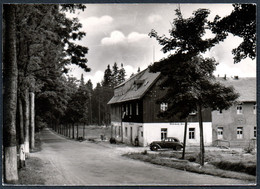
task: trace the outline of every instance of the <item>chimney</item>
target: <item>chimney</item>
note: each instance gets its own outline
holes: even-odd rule
[[[234,79],[237,80],[240,78],[238,76],[234,76]]]
[[[224,80],[226,80],[226,73],[224,76]]]

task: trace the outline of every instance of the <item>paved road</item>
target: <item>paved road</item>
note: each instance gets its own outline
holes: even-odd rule
[[[103,145],[90,142],[80,142],[69,140],[54,133],[48,129],[46,129],[41,132],[40,137],[43,143],[42,146],[42,151],[33,154],[33,155],[42,159],[45,163],[46,167],[45,168],[48,173],[48,177],[46,185],[158,185],[185,185],[189,184],[196,185],[205,185],[242,184],[248,184],[247,182],[233,179],[227,179],[205,175],[197,174],[151,164],[122,157],[120,152],[114,147],[107,147]]]

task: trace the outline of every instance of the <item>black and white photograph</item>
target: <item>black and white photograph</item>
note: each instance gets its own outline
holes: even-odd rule
[[[2,83],[1,87],[2,101],[2,186],[28,186],[61,187],[92,186],[104,187],[109,186],[121,187],[132,186],[142,187],[151,186],[187,186],[257,186],[257,139],[258,135],[257,122],[257,57],[256,53],[257,3],[84,3],[54,3],[2,3]]]

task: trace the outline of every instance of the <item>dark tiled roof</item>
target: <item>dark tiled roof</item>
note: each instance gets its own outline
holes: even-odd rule
[[[235,89],[240,95],[240,96],[238,99],[238,101],[243,102],[255,102],[256,100],[256,78],[254,77],[244,77],[236,79],[234,78],[226,78],[226,80],[223,78],[217,78],[217,82],[218,81],[226,86],[233,86]]]
[[[144,95],[148,90],[155,82],[159,77],[160,73],[159,72],[155,73],[150,73],[149,71],[149,67],[141,72],[138,73],[121,84],[115,87],[114,91],[114,95],[110,101],[109,100],[108,104],[120,103],[121,102],[138,99],[142,98]]]

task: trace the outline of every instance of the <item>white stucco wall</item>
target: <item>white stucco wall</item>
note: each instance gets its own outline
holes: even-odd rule
[[[167,136],[170,137],[174,137],[178,138],[181,142],[183,142],[184,134],[184,122],[172,123],[141,123],[127,122],[123,122],[123,139],[124,143],[128,143],[129,144],[133,144],[135,137],[138,136],[140,146],[148,146],[152,141],[161,140],[161,129],[163,128],[167,128]],[[193,123],[188,123],[187,129],[186,144],[189,146],[195,145],[199,145],[200,141],[200,136],[199,125],[198,121]],[[203,124],[204,138],[204,143],[207,147],[208,146],[212,144],[212,123],[210,122],[204,122]],[[189,128],[195,128],[195,139],[189,139]],[[116,127],[117,128],[117,132],[119,127],[121,128],[121,122],[113,122],[111,123],[113,126],[113,131]],[[132,143],[131,142],[131,127],[132,129]],[[127,129],[127,134],[126,136],[125,129],[126,127]],[[121,137],[117,135],[116,138],[117,138]],[[143,137],[142,135],[143,132]]]
[[[160,142],[161,138],[161,128],[167,128],[167,136],[170,137],[174,137],[178,138],[181,142],[183,142],[184,134],[184,122],[179,122],[181,123],[145,123],[143,124],[144,142],[143,140],[144,146],[145,146],[149,145],[152,141],[159,140]],[[188,123],[187,129],[186,144],[189,145],[199,145],[200,141],[199,123],[197,122],[193,122],[195,123]],[[211,145],[212,143],[212,123],[210,122],[205,122],[203,123],[204,143],[206,145]],[[189,139],[189,128],[195,128],[195,139]]]
[[[128,122],[123,122],[123,139],[124,143],[133,144],[135,139],[137,135],[139,140],[139,145],[143,145],[143,136],[142,138],[141,133],[143,130],[143,125],[142,123]],[[127,128],[127,135],[125,132],[125,128]],[[131,140],[131,134],[132,136],[132,143]],[[131,127],[132,129],[132,135],[131,132]]]

